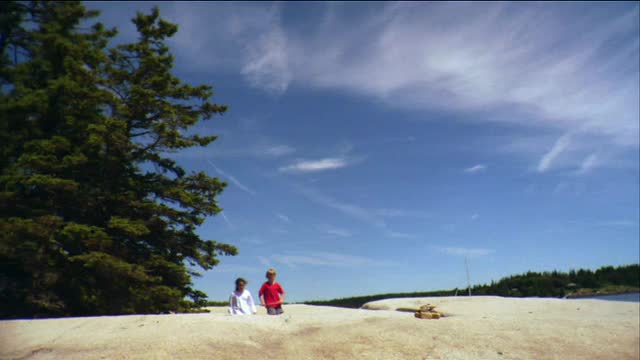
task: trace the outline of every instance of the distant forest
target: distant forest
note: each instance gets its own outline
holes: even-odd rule
[[[565,272],[554,271],[550,272],[528,272],[503,278],[496,282],[492,281],[490,284],[476,285],[471,288],[471,295],[494,295],[508,297],[579,297],[600,294],[608,294],[640,291],[640,264],[633,264],[616,267],[610,266],[601,267],[595,271],[582,269]],[[358,308],[368,302],[390,298],[446,296],[468,296],[468,289],[457,289],[423,292],[381,294],[320,301],[308,301],[303,303],[310,305],[321,305],[351,308]]]

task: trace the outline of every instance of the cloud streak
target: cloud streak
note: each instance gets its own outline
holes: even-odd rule
[[[257,256],[257,258],[260,263],[266,267],[270,268],[272,267],[272,263],[271,262],[268,258],[261,256]]]
[[[293,85],[322,90],[333,90],[369,97],[393,107],[409,110],[442,110],[471,115],[457,117],[472,122],[498,122],[518,125],[523,129],[537,129],[558,134],[572,133],[571,144],[562,145],[569,138],[562,138],[556,149],[538,148],[534,167],[540,174],[557,167],[560,160],[579,142],[589,149],[571,165],[580,173],[587,173],[595,167],[580,171],[587,155],[595,152],[592,147],[610,146],[637,151],[640,111],[639,99],[640,6],[632,3],[602,11],[598,4],[521,4],[501,3],[481,4],[452,2],[448,3],[378,3],[357,14],[345,10],[347,5],[328,4],[306,20],[302,29],[283,21],[283,8],[289,5],[264,3],[169,3],[161,5],[167,18],[180,24],[180,30],[171,43],[177,55],[197,71],[241,74],[251,86],[279,95]],[[133,28],[129,21],[118,18],[116,13],[105,8],[105,15],[116,22],[130,38]],[[262,153],[266,156],[283,156],[292,152],[276,150]],[[609,158],[605,164],[600,157],[596,166],[614,164]],[[610,156],[623,156],[616,150]],[[214,16],[219,20],[214,23],[209,20]]]
[[[337,16],[319,31],[318,42],[298,40],[304,51],[292,52],[291,57],[308,56],[303,63],[307,68],[293,71],[306,83],[329,88],[339,88],[377,97],[394,104],[410,108],[473,110],[510,108],[521,114],[515,117],[492,116],[493,120],[560,129],[591,132],[608,136],[616,143],[637,145],[638,113],[638,5],[608,17],[599,17],[581,7],[579,12],[573,7],[561,8],[550,6],[499,4],[484,5],[468,3],[440,3],[436,4],[392,4],[376,15],[355,20],[360,26],[349,36],[334,36],[353,26],[354,20]],[[608,42],[629,38],[623,47],[616,48],[607,47]],[[597,28],[591,25],[598,20]]]
[[[416,236],[412,234],[405,233],[392,231],[389,231],[385,234],[388,236],[392,238],[401,239],[412,239],[416,238]]]
[[[346,203],[325,195],[315,190],[307,188],[298,188],[298,192],[313,202],[339,211],[344,214],[352,217],[376,227],[383,228],[387,226],[384,220],[373,211],[371,210],[354,204]]]
[[[442,110],[474,115],[459,118],[477,122],[499,122],[519,125],[523,128],[547,130],[559,134],[575,133],[598,138],[598,144],[637,148],[640,111],[638,103],[640,75],[638,60],[640,52],[640,7],[634,3],[602,13],[598,4],[559,4],[552,6],[536,3],[519,4],[503,3],[480,4],[451,2],[447,3],[397,3],[377,4],[357,14],[344,10],[346,5],[328,5],[307,20],[303,29],[282,21],[282,6],[250,4],[205,6],[173,4],[175,16],[182,26],[175,43],[180,53],[188,56],[192,65],[210,70],[212,58],[230,72],[243,74],[250,85],[279,95],[293,84],[303,87],[323,90],[332,89],[367,97],[405,110]],[[551,169],[568,148],[569,137],[562,137],[538,162],[536,168],[542,173]],[[214,12],[220,20],[214,25],[209,20]],[[583,136],[573,136],[571,142],[583,141]],[[215,29],[203,33],[198,29],[211,26]],[[301,170],[316,171],[313,165]],[[317,168],[337,168],[329,165]]]
[[[430,213],[424,211],[414,210],[409,210],[389,208],[381,208],[383,209],[378,209],[373,212],[382,217],[389,218],[411,218],[426,219],[431,217]]]
[[[369,258],[339,253],[323,252],[308,252],[307,253],[277,254],[270,257],[276,262],[292,267],[303,266],[315,266],[338,267],[356,267],[382,265],[383,263]]]
[[[285,215],[280,213],[276,213],[276,215],[279,219],[283,221],[283,222],[290,223],[291,221],[289,217]]]
[[[323,225],[318,227],[320,230],[328,235],[332,236],[345,237],[351,237],[352,233],[348,230],[328,225]]]
[[[171,41],[177,55],[184,58],[190,67],[203,71],[222,71],[243,75],[250,85],[278,95],[293,84],[313,89],[336,89],[381,100],[390,106],[408,109],[441,109],[468,113],[491,112],[492,116],[472,116],[479,121],[499,121],[566,132],[581,131],[602,136],[615,145],[637,147],[640,110],[638,103],[640,74],[638,60],[640,53],[640,5],[632,3],[603,11],[598,4],[491,3],[452,2],[448,3],[378,3],[357,14],[346,10],[347,4],[328,4],[306,20],[303,27],[283,21],[283,8],[289,5],[265,3],[170,3],[161,5],[167,18],[180,24],[180,31]],[[118,18],[114,11],[105,11],[105,15],[122,27],[130,38],[133,28],[128,20]]]
[[[587,156],[581,163],[579,168],[577,172],[579,174],[585,174],[591,171],[592,170],[600,164],[600,160],[597,154],[594,153]]]
[[[436,250],[444,254],[452,256],[467,257],[471,258],[488,256],[494,253],[495,251],[490,249],[478,248],[454,247],[436,247]]]
[[[273,157],[279,157],[291,154],[295,152],[295,148],[285,145],[274,145],[263,149],[262,152],[267,155]]]
[[[409,218],[426,219],[432,217],[429,213],[417,210],[409,210],[389,208],[369,208],[347,202],[342,201],[326,195],[314,189],[305,187],[296,187],[297,191],[309,200],[315,203],[338,211],[346,215],[369,224],[370,225],[383,230],[387,236],[401,238],[400,233],[395,233],[387,229],[386,219],[393,218]],[[409,236],[405,236],[407,239]]]
[[[223,219],[228,226],[233,229],[234,228],[232,224],[224,212],[220,212],[221,215]]]
[[[347,166],[350,163],[344,158],[323,158],[325,159],[313,160],[301,160],[287,166],[280,167],[279,170],[280,172],[289,173],[308,173],[339,169]]]
[[[554,144],[552,148],[541,158],[539,163],[537,167],[537,171],[541,173],[548,171],[551,167],[553,163],[569,146],[571,142],[571,134],[565,134],[559,138]]]
[[[622,228],[629,227],[636,227],[639,225],[638,221],[624,220],[611,220],[607,221],[602,221],[595,223],[600,226],[611,227],[618,227]]]
[[[213,271],[217,272],[228,273],[232,273],[240,275],[247,274],[252,274],[261,270],[257,267],[241,265],[233,264],[224,264],[224,263],[214,267]]]
[[[465,169],[464,172],[474,174],[472,173],[477,173],[485,171],[487,168],[487,166],[483,164],[478,164],[476,165],[475,165]]]
[[[258,144],[253,146],[238,148],[227,147],[217,142],[207,148],[198,147],[183,149],[175,153],[171,153],[169,156],[175,159],[231,158],[247,157],[258,158],[279,158],[295,153],[296,149],[290,146],[286,145]],[[246,142],[250,142],[251,140],[239,138],[230,140],[237,143]]]
[[[207,159],[207,161],[214,169],[218,174],[229,179],[233,184],[243,191],[253,195],[257,194],[254,191],[243,184],[236,178],[233,175],[226,173],[216,166],[214,163]]]

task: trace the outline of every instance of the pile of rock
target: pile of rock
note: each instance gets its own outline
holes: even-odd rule
[[[415,312],[415,316],[416,318],[425,319],[438,319],[445,316],[444,315],[444,314],[435,310],[435,305],[427,304],[426,305],[419,306],[421,307]]]

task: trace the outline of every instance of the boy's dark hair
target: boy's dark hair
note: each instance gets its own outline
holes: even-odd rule
[[[246,286],[247,282],[244,278],[237,278],[235,281],[236,289],[237,289],[240,283],[244,283]]]

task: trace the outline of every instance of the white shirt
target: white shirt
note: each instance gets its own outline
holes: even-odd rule
[[[241,294],[236,291],[232,292],[229,300],[230,302],[229,310],[230,314],[235,315],[246,315],[253,314],[257,312],[255,304],[251,294],[246,288]]]

